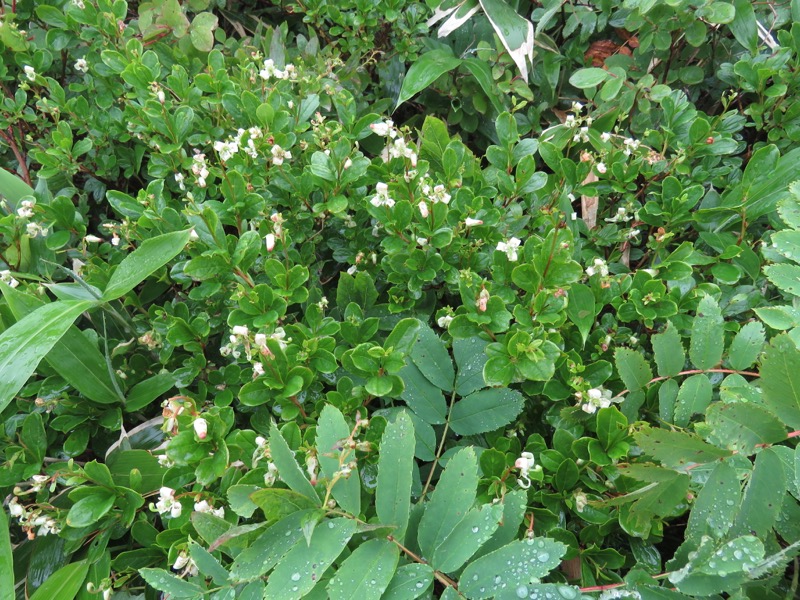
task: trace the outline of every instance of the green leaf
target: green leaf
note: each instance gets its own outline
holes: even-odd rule
[[[659,376],[666,377],[676,376],[683,369],[685,361],[685,354],[683,344],[675,326],[670,321],[663,333],[652,336],[652,343],[654,354]]]
[[[581,89],[585,89],[597,86],[607,80],[611,73],[603,69],[594,67],[590,67],[577,70],[569,77],[569,83],[574,87]]]
[[[638,391],[647,385],[653,378],[652,371],[649,365],[643,356],[636,351],[625,348],[617,348],[615,352],[615,361],[620,377],[630,392]]]
[[[297,544],[284,556],[270,576],[263,597],[277,600],[290,600],[302,598],[316,585],[322,575],[340,554],[356,531],[357,527],[355,520],[342,518],[322,522],[314,530],[309,544]]]
[[[731,455],[731,452],[713,446],[705,442],[698,436],[690,433],[648,427],[634,434],[635,441],[645,454],[654,458],[666,467],[674,469],[684,469],[689,466],[711,462]]]
[[[741,499],[741,491],[739,481],[735,469],[726,462],[721,462],[714,468],[700,492],[690,513],[687,529],[687,538],[698,543],[704,535],[709,535],[720,540],[728,531],[733,524]]]
[[[103,301],[111,301],[124,295],[154,272],[163,266],[180,253],[189,241],[191,230],[184,230],[160,235],[146,240],[120,263],[112,274],[103,294]]]
[[[567,551],[567,546],[555,540],[539,538],[515,541],[470,563],[464,570],[460,579],[459,591],[470,599],[477,600],[494,597],[506,589],[515,590],[520,586],[529,584],[533,578],[540,579],[560,564],[561,558]]]
[[[594,294],[588,286],[581,284],[574,284],[569,288],[568,299],[567,316],[578,329],[584,345],[595,321],[596,311],[596,304]]]
[[[423,555],[432,556],[435,550],[467,514],[475,502],[478,480],[478,465],[474,450],[470,446],[460,450],[451,457],[438,482],[420,522],[418,542]]]
[[[294,512],[262,532],[252,545],[237,555],[230,569],[231,579],[235,581],[245,581],[257,579],[274,567],[281,559],[288,552],[304,538],[300,527],[305,520],[314,515],[316,511],[310,510]]]
[[[800,296],[800,266],[787,264],[775,264],[764,267],[764,272],[771,283],[781,290],[795,296]]]
[[[81,589],[89,569],[89,565],[86,559],[63,566],[54,573],[30,596],[29,600],[73,600]]]
[[[706,295],[699,303],[696,316],[693,321],[689,355],[692,363],[699,369],[711,369],[720,363],[724,347],[724,324],[720,309],[713,297]]]
[[[295,512],[315,508],[315,502],[303,494],[290,490],[278,488],[266,488],[251,492],[248,497],[252,503],[263,511],[267,522],[273,522],[279,520]],[[229,495],[236,492],[236,488],[248,488],[252,486],[231,486],[228,491]],[[242,507],[246,509],[246,505]]]
[[[340,411],[332,405],[328,404],[321,411],[317,426],[316,443],[319,461],[322,472],[329,481],[340,468],[340,462],[339,458],[342,453],[341,449],[335,449],[339,443],[350,436],[351,430]],[[360,478],[357,470],[348,477],[338,479],[333,486],[331,493],[336,502],[346,511],[357,516],[361,511],[361,493]]]
[[[393,578],[399,558],[399,550],[396,545],[386,540],[374,539],[366,542],[358,547],[339,567],[327,587],[330,600],[379,600]]]
[[[519,70],[523,81],[528,82],[528,63],[533,63],[534,43],[534,25],[503,0],[478,0],[486,16],[500,40]]]
[[[708,439],[718,445],[745,455],[753,454],[758,447],[782,441],[786,438],[786,429],[782,422],[772,414],[759,405],[741,402],[728,403],[713,403],[706,412],[706,423],[712,429]]]
[[[110,374],[105,358],[96,347],[77,327],[71,326],[64,335],[53,347],[45,358],[48,364],[71,385],[89,399],[104,404],[115,403],[124,400],[119,394]],[[15,318],[20,319],[47,303],[38,298],[3,285],[2,292]]]
[[[794,429],[800,429],[800,380],[797,375],[800,371],[800,351],[788,335],[782,334],[772,339],[766,350],[762,361],[760,386],[763,392],[763,399],[766,406],[771,410],[786,424]]]
[[[280,479],[284,482],[293,490],[309,498],[315,502],[320,502],[318,494],[298,465],[293,453],[275,425],[273,424],[270,429],[269,440],[269,446],[272,460],[277,468]]]
[[[626,438],[628,430],[628,419],[614,406],[601,409],[597,412],[596,423],[597,436],[604,450],[608,451],[612,447],[618,442]]]
[[[485,349],[489,342],[477,337],[458,339],[453,340],[453,352],[458,369],[456,377],[455,389],[458,395],[464,397],[486,386],[483,376],[483,368],[488,359]]]
[[[66,523],[71,527],[77,528],[86,527],[95,523],[107,513],[114,504],[116,497],[114,493],[103,488],[96,488],[92,494],[84,497],[77,501],[70,509],[66,518]]]
[[[188,546],[190,556],[196,564],[200,573],[205,577],[211,577],[216,585],[225,585],[228,580],[228,572],[210,552],[193,541],[190,541]]]
[[[462,60],[462,65],[472,74],[491,103],[497,113],[501,113],[505,108],[502,103],[489,66],[486,62],[476,58],[467,58]],[[477,8],[477,2],[475,4]]]
[[[758,35],[756,18],[752,2],[749,0],[735,0],[734,4],[735,12],[735,16],[730,25],[731,32],[739,43],[753,54],[757,54],[758,40]]]
[[[444,424],[447,414],[447,403],[441,389],[433,384],[426,378],[415,364],[409,361],[404,368],[400,370],[398,374],[403,380],[405,387],[400,396],[413,411],[422,419],[431,424]]]
[[[497,504],[486,504],[478,508],[472,509],[453,529],[441,543],[437,546],[430,561],[431,566],[442,572],[451,573],[457,570],[487,542],[496,531],[502,519],[503,507]]]
[[[176,383],[175,376],[171,373],[166,372],[157,374],[138,383],[131,388],[127,393],[128,396],[125,408],[127,412],[134,412],[140,410],[148,405],[160,396],[170,390]]]
[[[159,591],[164,592],[171,598],[194,598],[203,596],[203,589],[199,586],[179,578],[163,569],[153,568],[141,568],[138,572],[144,580],[153,588]]]
[[[750,533],[759,537],[764,538],[773,527],[780,511],[784,495],[786,491],[786,481],[784,468],[781,459],[773,449],[765,449],[756,456],[755,466],[745,491],[741,506],[732,529],[731,535],[742,535]]]
[[[429,381],[446,392],[452,391],[455,374],[452,361],[444,343],[428,325],[421,324],[418,337],[410,356],[413,362]]]
[[[728,362],[733,369],[740,370],[744,370],[749,368],[757,361],[765,342],[765,331],[763,325],[757,321],[753,321],[744,325],[734,338],[728,352]]]
[[[213,49],[214,43],[214,31],[218,24],[218,20],[217,16],[209,12],[203,12],[196,15],[193,19],[190,28],[190,38],[194,47],[203,52],[209,52]]]
[[[34,190],[19,177],[3,168],[0,168],[0,195],[10,202],[16,205],[25,197],[34,195]]]
[[[687,426],[692,416],[696,414],[701,414],[708,406],[711,402],[712,398],[712,385],[707,375],[703,374],[696,374],[686,379],[681,385],[678,394],[674,410],[674,424],[680,427]]]
[[[394,537],[402,542],[409,517],[415,444],[414,426],[407,414],[402,411],[395,421],[387,424],[380,445],[375,505],[378,518],[382,524],[395,526]]]
[[[712,2],[712,3],[703,7],[697,11],[698,16],[705,18],[710,24],[723,24],[730,23],[734,20],[735,14],[735,10],[733,6],[726,2]]]
[[[410,318],[399,320],[387,338],[383,345],[386,350],[391,349],[404,355],[410,353],[413,348],[417,338],[421,323],[418,319]]]
[[[39,363],[66,332],[81,313],[92,307],[95,303],[91,301],[57,301],[38,308],[0,334],[0,373],[4,374],[0,380],[0,413],[5,408],[36,369]]]
[[[461,60],[453,56],[452,50],[448,48],[434,50],[421,55],[410,67],[403,81],[395,109],[403,103],[418,93],[424,90],[442,75],[456,68],[461,64]]]
[[[520,392],[506,388],[494,388],[476,392],[455,403],[450,414],[450,428],[459,435],[471,435],[493,431],[510,423],[519,415],[524,405],[524,397]]]
[[[425,594],[433,581],[433,570],[429,565],[418,563],[409,563],[398,568],[388,586],[381,600],[413,600]]]
[[[3,600],[15,598],[13,558],[8,519],[5,509],[0,509],[0,596]]]

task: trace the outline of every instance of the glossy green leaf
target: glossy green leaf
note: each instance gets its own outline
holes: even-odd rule
[[[163,234],[146,240],[120,263],[114,271],[103,293],[103,300],[108,301],[118,298],[130,291],[137,285],[180,253],[189,241],[191,230],[186,230]]]
[[[330,481],[343,464],[350,461],[346,458],[341,464],[342,449],[337,447],[341,441],[346,439],[350,436],[351,430],[340,410],[329,404],[322,409],[318,422],[316,442],[319,462],[323,475]],[[357,516],[361,511],[361,489],[360,480],[357,469],[348,478],[339,478],[333,486],[331,494],[342,509]]]
[[[675,376],[683,369],[685,361],[685,351],[679,335],[675,326],[670,322],[667,327],[663,332],[652,337],[652,344],[656,363],[659,376],[666,377]]]
[[[3,168],[0,168],[0,195],[15,205],[19,203],[21,199],[27,196],[32,196],[35,191],[19,177]]]
[[[462,60],[462,66],[466,68],[473,76],[491,103],[497,113],[501,113],[505,109],[500,98],[500,93],[496,86],[488,63],[476,58],[467,58]],[[477,1],[471,0],[467,0],[468,2],[473,1],[476,10],[478,6]]]
[[[428,87],[442,75],[456,68],[461,64],[461,60],[454,56],[449,48],[433,50],[421,55],[410,67],[403,81],[396,105],[397,107]]]
[[[107,513],[114,504],[116,497],[114,493],[103,488],[96,488],[92,494],[81,498],[70,509],[66,518],[66,523],[71,527],[77,528],[86,527],[95,523]]]
[[[750,368],[757,360],[763,348],[765,341],[765,331],[763,325],[755,321],[744,325],[735,337],[728,351],[728,362],[733,369],[740,370],[744,370]]]
[[[384,594],[381,600],[414,600],[425,594],[433,581],[433,570],[429,565],[418,563],[412,563],[401,566],[397,569]]]
[[[270,427],[269,446],[272,460],[277,468],[280,479],[288,485],[294,491],[304,495],[312,500],[316,502],[320,501],[318,494],[307,478],[295,459],[294,454],[275,425]]]
[[[228,580],[228,572],[214,556],[207,550],[195,542],[191,540],[188,546],[190,556],[194,561],[197,566],[199,571],[205,577],[211,577],[216,585],[225,585]]]
[[[196,15],[193,19],[190,28],[190,38],[194,47],[203,52],[209,52],[213,49],[214,43],[214,31],[218,24],[218,17],[212,13],[208,12],[203,12]]]
[[[10,539],[9,523],[5,508],[0,509],[0,596],[3,600],[15,598],[14,585],[14,573],[12,547]]]
[[[795,296],[800,296],[800,266],[787,264],[770,265],[763,270],[771,283],[781,290]]]
[[[314,530],[309,544],[300,544],[293,547],[282,559],[269,577],[264,597],[276,600],[293,600],[301,598],[313,589],[322,575],[340,554],[356,531],[356,523],[353,519],[340,518],[322,522]]]
[[[753,454],[758,447],[775,443],[784,440],[786,436],[786,429],[782,422],[772,414],[759,405],[741,402],[711,404],[706,413],[706,423],[711,429],[708,439],[721,446],[745,455]]]
[[[588,67],[576,71],[569,77],[569,83],[576,88],[583,89],[595,87],[608,79],[611,73],[603,69],[595,67]]]
[[[435,550],[447,537],[472,508],[477,494],[478,474],[478,465],[474,450],[470,446],[460,450],[451,457],[438,481],[420,522],[418,537],[418,545],[425,556],[432,556]]]
[[[476,392],[460,400],[454,404],[450,414],[450,428],[459,435],[471,435],[493,431],[510,423],[519,415],[524,405],[524,397],[520,392],[506,388],[495,388]]]
[[[697,374],[689,377],[681,384],[677,397],[674,412],[674,424],[680,427],[686,427],[693,415],[703,413],[711,402],[712,398],[712,385],[707,375],[703,374]]]
[[[693,322],[689,354],[691,362],[699,369],[711,369],[720,363],[724,347],[724,338],[723,319],[717,302],[710,296],[706,295],[700,302]]]
[[[689,433],[657,428],[645,428],[634,434],[635,441],[645,454],[652,457],[667,467],[675,469],[684,469],[688,466],[707,463],[729,456],[731,452],[716,447],[703,441],[699,436]]]
[[[374,539],[366,542],[358,547],[339,567],[327,587],[330,600],[379,600],[390,583],[394,575],[399,558],[399,550],[396,545],[386,540]]]
[[[464,519],[457,523],[449,534],[436,548],[430,561],[431,566],[442,572],[451,573],[462,567],[496,531],[502,518],[503,507],[497,504],[486,504],[478,508],[474,508],[468,512]]]
[[[762,538],[767,535],[774,525],[779,513],[786,490],[786,481],[784,468],[780,457],[771,449],[765,449],[756,456],[755,466],[745,491],[740,510],[733,525],[732,534],[736,535],[753,534]]]
[[[601,444],[604,450],[608,451],[612,447],[627,436],[628,428],[628,420],[616,407],[612,406],[598,410],[596,418],[596,425],[597,437]]]
[[[554,540],[542,537],[515,541],[470,563],[464,570],[460,579],[459,590],[469,598],[476,600],[494,597],[505,589],[515,590],[520,586],[529,584],[533,578],[542,578],[559,565],[562,557],[567,552],[567,546]]]
[[[73,600],[81,589],[89,569],[89,563],[85,560],[80,560],[63,566],[54,573],[30,596],[29,600]]]
[[[595,321],[596,311],[596,304],[594,294],[589,286],[581,284],[574,284],[569,288],[567,313],[568,317],[573,324],[578,328],[584,345]]]
[[[163,569],[155,568],[144,568],[139,570],[139,573],[148,585],[157,590],[168,594],[170,598],[193,598],[202,597],[203,593],[203,589],[195,583],[191,583],[179,578]]]
[[[760,372],[761,376],[760,384],[765,405],[771,410],[786,424],[794,429],[800,429],[800,381],[797,376],[800,371],[800,350],[787,334],[783,334],[773,338],[765,351]]]
[[[721,539],[732,526],[741,501],[741,488],[735,469],[726,462],[720,462],[711,473],[699,493],[690,514],[687,529],[687,538],[699,543],[703,535],[710,535],[717,539]]]
[[[615,363],[621,379],[629,391],[633,392],[642,389],[654,378],[650,366],[642,355],[636,351],[625,348],[617,348],[615,352]]]
[[[45,358],[48,364],[71,385],[89,399],[104,404],[120,402],[124,400],[118,392],[104,356],[99,351],[96,346],[76,326],[70,326],[61,339],[57,341]],[[4,285],[1,291],[16,319],[20,319],[45,304],[42,300]]]
[[[452,391],[455,377],[455,372],[451,358],[444,343],[428,325],[422,323],[416,343],[411,353],[412,361],[429,381],[446,392]]]
[[[0,373],[4,374],[0,380],[0,412],[4,409],[36,369],[40,362],[67,331],[78,316],[95,304],[90,301],[57,301],[41,307],[26,316],[0,334]]]
[[[380,445],[376,494],[375,503],[377,515],[381,523],[396,526],[393,536],[402,542],[409,517],[415,444],[414,426],[407,414],[401,412],[395,421],[387,424]]]
[[[266,488],[251,492],[248,497],[254,505],[262,510],[268,522],[273,522],[281,519],[295,512],[315,508],[316,504],[313,500],[302,494],[292,490],[277,488]],[[231,486],[228,491],[229,495],[237,492],[236,488],[245,488],[245,493],[252,486]],[[243,503],[240,507],[247,511],[247,505]]]

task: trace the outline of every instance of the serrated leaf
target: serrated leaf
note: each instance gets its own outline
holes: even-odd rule
[[[395,421],[387,424],[380,445],[375,505],[378,518],[382,524],[396,526],[393,536],[402,542],[409,517],[415,444],[415,435],[413,423],[407,414],[401,412]]]
[[[519,586],[529,584],[532,579],[543,577],[560,564],[561,558],[566,552],[568,546],[547,537],[515,541],[470,563],[464,570],[460,579],[459,591],[473,600],[480,600],[494,597],[504,589],[515,589]]]
[[[324,476],[331,480],[340,467],[341,448],[337,449],[341,441],[349,437],[351,430],[340,411],[332,405],[328,404],[322,410],[318,419],[316,442],[319,463]],[[338,479],[331,490],[331,494],[336,501],[343,509],[351,514],[358,515],[361,511],[361,491],[360,478],[357,470],[348,477]]]
[[[731,452],[713,446],[705,442],[698,436],[688,433],[657,428],[646,428],[634,434],[636,442],[645,454],[652,457],[667,467],[675,469],[683,469],[690,465],[702,464],[714,461],[731,455]]]
[[[698,543],[704,535],[709,535],[720,540],[732,526],[741,501],[741,489],[735,469],[726,462],[720,462],[711,473],[699,494],[690,513],[687,529],[687,538]]]
[[[435,550],[472,508],[476,498],[478,481],[478,465],[474,450],[469,446],[459,451],[450,459],[439,480],[422,517],[418,535],[418,544],[424,556],[432,556]]]
[[[736,335],[728,351],[728,362],[733,369],[740,370],[744,370],[749,368],[755,363],[763,348],[765,341],[765,332],[763,324],[754,321],[744,325]]]
[[[763,392],[763,399],[766,406],[772,411],[786,424],[794,429],[800,429],[800,380],[797,375],[800,371],[800,351],[788,335],[782,334],[772,339],[765,351],[762,363],[760,385]]]
[[[529,598],[553,600],[578,600],[585,598],[577,587],[564,584],[524,584],[514,589],[507,588],[502,590],[494,598],[494,600],[518,600],[522,597]],[[642,600],[645,600],[643,593]]]
[[[710,381],[705,374],[697,374],[689,377],[682,383],[678,392],[677,398],[674,410],[674,424],[681,427],[687,426],[692,416],[696,414],[701,414],[708,406],[711,402],[712,398],[712,386]]]
[[[455,377],[455,372],[451,358],[444,343],[428,325],[421,324],[418,337],[410,356],[412,361],[429,381],[444,391],[449,392],[453,391],[453,384]]]
[[[319,496],[299,466],[292,451],[274,424],[270,427],[269,446],[272,460],[277,468],[280,479],[288,485],[294,491],[304,495],[316,502],[320,501]]]
[[[393,577],[399,558],[399,551],[396,545],[386,540],[374,539],[366,542],[358,547],[339,567],[327,587],[330,600],[379,600],[388,586]]]
[[[644,357],[636,351],[625,348],[617,348],[615,352],[615,363],[620,377],[630,392],[635,392],[645,387],[653,378],[652,370]]]
[[[764,267],[764,272],[771,283],[781,290],[795,296],[800,296],[800,266],[787,264],[775,264]]]
[[[495,504],[486,504],[481,507],[472,509],[453,529],[434,551],[430,564],[438,571],[450,573],[459,569],[484,543],[488,541],[497,529],[502,518],[503,506]]]
[[[524,398],[520,392],[506,388],[494,388],[476,392],[455,403],[450,414],[450,428],[459,435],[471,435],[493,431],[510,423],[519,415],[524,405]]]
[[[38,308],[0,334],[0,403],[1,413],[33,373],[41,361],[72,325],[76,318],[95,304],[91,301],[57,301]]]
[[[205,577],[211,577],[216,585],[225,585],[228,580],[228,572],[210,552],[195,542],[191,540],[188,546],[190,556],[197,566],[199,571]]]
[[[683,344],[675,326],[670,321],[664,332],[653,336],[652,341],[653,350],[659,376],[666,377],[676,376],[683,369],[685,361],[685,354]]]
[[[773,527],[781,508],[783,496],[786,492],[784,467],[780,458],[772,449],[765,449],[756,456],[754,468],[743,497],[742,503],[731,532],[732,535],[741,535],[751,533],[763,538]]]
[[[409,361],[398,374],[403,380],[405,387],[400,396],[413,411],[422,419],[431,424],[442,424],[446,421],[447,411],[447,403],[441,389],[428,380],[414,363]]]
[[[108,302],[126,294],[175,257],[181,252],[189,241],[191,229],[184,231],[175,231],[147,239],[139,247],[124,258],[111,275],[103,295],[103,300]]]
[[[753,454],[758,447],[778,442],[786,438],[786,429],[782,422],[761,406],[742,402],[716,403],[710,406],[706,413],[706,422],[711,429],[708,439],[721,446],[745,455]]]
[[[189,598],[202,597],[203,593],[203,588],[196,584],[185,581],[168,572],[163,569],[151,569],[139,569],[139,574],[151,587],[168,594],[170,598]]]
[[[278,522],[261,533],[252,545],[237,555],[230,569],[232,581],[245,581],[257,579],[274,567],[289,550],[301,541],[303,536],[300,528],[302,521],[315,511],[307,510],[293,513]]]
[[[300,544],[295,546],[283,557],[270,576],[263,597],[277,600],[298,600],[311,591],[324,573],[342,552],[357,528],[355,519],[339,518],[319,523],[314,530],[309,544]]]
[[[384,594],[381,600],[414,600],[425,594],[433,581],[433,569],[429,566],[425,564],[415,563],[411,563],[398,568]]]
[[[699,303],[696,315],[693,321],[689,355],[692,363],[699,369],[711,369],[720,363],[724,347],[724,322],[717,301],[707,294]]]
[[[489,342],[477,337],[458,339],[453,340],[453,352],[458,368],[456,378],[455,389],[459,396],[466,396],[486,386],[483,375],[483,368],[488,359],[485,349]]]
[[[401,86],[400,93],[396,104],[397,108],[403,103],[428,87],[442,75],[456,68],[461,64],[461,60],[453,55],[452,51],[448,48],[430,51],[418,57],[408,70]]]

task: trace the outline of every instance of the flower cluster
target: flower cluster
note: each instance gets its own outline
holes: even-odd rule
[[[271,252],[275,246],[276,240],[282,237],[283,233],[283,223],[284,221],[281,213],[273,213],[270,218],[273,224],[273,231],[265,236],[265,244],[267,251]]]
[[[259,75],[263,80],[267,81],[273,78],[281,80],[290,80],[295,78],[297,74],[296,67],[292,64],[287,64],[283,70],[278,69],[272,59],[265,59],[263,63],[263,68],[259,70]]]
[[[182,513],[182,505],[175,497],[175,490],[168,487],[162,487],[159,491],[159,499],[157,503],[149,505],[150,510],[163,515],[169,514],[173,518],[178,518]]]
[[[401,157],[409,159],[412,167],[416,167],[418,159],[416,149],[409,145],[394,124],[392,120],[387,120],[371,124],[370,127],[375,134],[379,136],[388,138],[386,145],[381,153],[381,157],[384,162],[388,162],[392,159]]]
[[[292,158],[292,155],[290,151],[284,149],[280,146],[276,144],[271,148],[272,161],[275,166],[281,166],[284,162],[284,161]]]
[[[592,414],[596,413],[598,409],[607,408],[611,406],[614,401],[612,392],[600,386],[601,387],[589,389],[586,393],[578,392],[574,395],[580,404],[580,409],[588,414]]]
[[[194,507],[194,512],[206,513],[211,514],[220,518],[224,518],[225,514],[224,507],[214,508],[208,501],[203,499],[195,502]]]
[[[533,454],[529,452],[522,452],[520,457],[516,459],[514,467],[520,471],[520,475],[517,481],[520,486],[524,489],[530,488],[531,484],[529,474],[532,469],[536,468],[535,461]]]
[[[21,504],[15,496],[8,504],[8,510],[11,517],[16,518],[21,526],[27,533],[29,539],[50,534],[58,534],[61,530],[59,522],[52,516],[45,513],[40,508],[29,509]],[[42,477],[49,480],[48,476],[35,476]],[[38,526],[38,531],[34,531]]]
[[[585,271],[587,276],[591,277],[598,273],[602,277],[606,277],[609,275],[609,271],[607,263],[603,259],[599,258],[595,258],[593,262],[592,266],[586,267]]]
[[[388,208],[392,208],[395,204],[395,200],[390,197],[387,184],[380,182],[376,184],[376,193],[369,202],[376,207],[386,206]]]
[[[498,242],[496,249],[497,251],[504,252],[510,262],[516,262],[518,259],[518,249],[522,241],[514,236],[505,242]]]
[[[19,281],[14,278],[11,274],[10,270],[6,269],[4,270],[0,270],[0,281],[6,284],[12,288],[16,288],[19,284]]]
[[[17,213],[18,217],[24,219],[33,217],[33,209],[36,203],[36,200],[22,200],[20,204],[20,208],[17,209]]]
[[[192,172],[196,177],[196,182],[199,187],[205,188],[207,184],[207,179],[209,175],[208,167],[205,158],[205,154],[197,153],[193,157],[193,162],[191,168]]]

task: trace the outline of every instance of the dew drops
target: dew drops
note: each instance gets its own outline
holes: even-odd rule
[[[472,578],[473,581],[477,581],[478,579],[478,575],[476,574],[474,574]]]
[[[737,550],[734,551],[734,556],[737,560],[741,560],[743,557],[743,553],[742,551],[737,549]]]
[[[299,574],[301,573],[293,573],[291,576],[291,580],[295,582],[300,580],[301,575]]]
[[[733,506],[735,504],[734,500],[730,499],[728,499],[727,498],[726,503],[729,506]]]
[[[559,586],[558,589],[559,594],[564,598],[568,600],[574,600],[577,596],[577,591],[572,587],[563,585],[565,586]]]
[[[333,529],[334,528],[334,524],[333,521],[329,521],[328,523],[328,527],[329,529]]]
[[[422,589],[423,585],[424,585],[423,582],[417,582],[415,585],[416,588],[418,589]]]
[[[297,587],[299,586],[293,586],[292,589],[293,592],[297,592],[299,588]]]
[[[497,575],[496,577],[495,575],[494,582],[495,584],[499,584],[502,580],[501,576]]]
[[[479,531],[479,527],[475,526],[473,527],[472,528],[472,533],[478,533]]]
[[[540,552],[542,553],[539,553],[537,559],[541,562],[546,562],[550,557],[549,553],[545,552]]]

